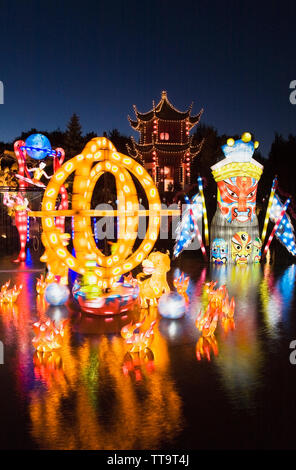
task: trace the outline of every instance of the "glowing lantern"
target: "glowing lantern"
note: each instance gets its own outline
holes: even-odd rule
[[[217,282],[213,281],[205,284],[205,290],[208,300],[207,306],[204,312],[201,309],[197,316],[195,325],[201,333],[203,337],[209,337],[213,336],[216,329],[219,318],[221,318],[222,326],[226,332],[234,328],[234,321],[233,319],[235,307],[235,301],[233,296],[229,302],[229,297],[227,289],[225,285],[220,286],[219,288],[215,289]]]
[[[25,143],[26,149],[27,154],[32,158],[37,160],[41,160],[47,157],[48,155],[51,151],[51,146],[50,142],[48,138],[42,134],[37,133],[39,134],[33,134],[31,135],[27,138]]]
[[[22,289],[22,285],[16,286],[15,284],[12,289],[8,289],[8,288],[10,284],[10,280],[7,282],[1,287],[0,292],[0,303],[15,303]]]
[[[45,282],[43,274],[42,276],[41,274],[40,278],[37,278],[36,289],[37,294],[42,295],[43,295],[48,284]]]
[[[176,278],[174,278],[173,283],[174,287],[176,288],[177,292],[185,298],[186,302],[188,301],[188,296],[186,292],[189,284],[190,279],[189,276],[186,276],[186,278],[183,271],[180,276]]]
[[[42,352],[49,352],[62,348],[66,321],[61,322],[57,328],[54,321],[48,319],[44,322],[37,322],[33,324],[33,328],[35,335],[32,342],[36,350]]]
[[[137,277],[140,291],[141,307],[148,308],[148,303],[152,306],[156,306],[162,294],[170,292],[170,289],[167,282],[167,273],[170,269],[170,259],[167,251],[166,254],[159,252],[152,252],[149,256],[142,264],[144,269],[143,272],[138,274]],[[151,277],[142,281],[141,280],[142,277],[151,274]]]
[[[154,333],[153,329],[156,321],[152,321],[148,329],[141,331],[144,323],[144,320],[135,324],[130,324],[122,328],[121,333],[122,337],[124,338],[126,343],[129,347],[130,353],[137,353],[143,351],[147,348],[150,348],[152,342],[154,337]]]
[[[251,263],[256,262],[255,258],[252,253],[254,240],[259,238],[259,228],[256,213],[256,198],[258,182],[261,176],[263,170],[263,166],[253,158],[254,149],[258,147],[258,142],[252,142],[250,133],[245,131],[240,139],[235,141],[231,138],[227,140],[227,144],[221,147],[225,156],[226,157],[211,167],[213,175],[218,187],[217,198],[218,206],[211,225],[211,231],[212,245],[211,249],[212,257],[214,262]],[[215,261],[215,256],[213,256],[217,250],[217,241],[223,248],[223,256],[217,256],[218,261]]]
[[[241,140],[242,138],[242,141],[247,143],[247,142],[251,141],[252,136],[251,135],[249,132],[244,132],[242,135]]]
[[[62,305],[66,303],[68,299],[70,294],[69,290],[66,286],[56,283],[51,283],[46,287],[45,292],[45,298],[47,302],[51,305],[57,306]]]
[[[160,298],[158,304],[158,310],[161,316],[165,318],[174,319],[178,319],[184,316],[186,309],[186,302],[184,296],[176,292],[169,292],[171,293],[163,294]]]
[[[145,190],[150,210],[161,211],[161,205],[158,192],[150,175],[135,160],[117,152],[115,148],[108,139],[93,138],[86,146],[81,155],[76,156],[66,163],[53,175],[45,193],[42,203],[42,209],[48,217],[42,217],[42,223],[43,231],[42,240],[46,250],[74,271],[83,275],[85,268],[84,263],[86,253],[95,253],[97,262],[99,266],[95,271],[101,278],[103,288],[109,288],[116,280],[116,276],[129,271],[139,264],[138,255],[143,253],[144,247],[148,247],[145,254],[146,257],[152,249],[159,233],[160,220],[156,217],[149,217],[149,223],[146,235],[139,247],[132,254],[132,249],[135,242],[138,224],[138,196],[131,174],[137,178]],[[90,210],[92,194],[98,180],[105,171],[111,172],[115,178],[118,197],[117,213],[118,219],[118,242],[113,253],[109,257],[104,255],[97,247],[92,232],[90,216],[86,212]],[[63,249],[61,235],[54,226],[54,216],[49,213],[56,205],[56,201],[60,188],[73,171],[75,175],[73,186],[72,209],[75,214],[73,231],[74,237],[73,241],[76,258],[68,251]],[[127,226],[125,213],[130,204],[134,213],[130,218],[131,223]],[[117,261],[114,260],[114,255],[118,255]],[[52,220],[52,227],[47,223]],[[117,269],[114,275],[113,269]],[[51,235],[55,235],[54,240]]]

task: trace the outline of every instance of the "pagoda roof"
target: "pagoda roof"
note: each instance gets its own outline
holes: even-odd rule
[[[172,105],[167,96],[167,91],[162,91],[161,99],[159,103],[155,106],[153,101],[153,109],[145,113],[140,113],[137,109],[135,105],[133,106],[137,119],[137,121],[132,120],[128,115],[128,118],[133,129],[138,130],[140,122],[148,122],[156,118],[166,121],[179,121],[183,120],[188,119],[190,124],[190,129],[198,123],[203,112],[203,108],[196,116],[191,116],[191,112],[193,103],[189,106],[188,110],[184,112],[180,111]]]
[[[127,144],[128,153],[134,158],[139,158],[143,161],[143,154],[148,154],[155,150],[158,156],[170,154],[175,155],[182,153],[184,153],[189,150],[191,158],[194,158],[201,150],[204,141],[194,146],[192,144],[192,139],[190,139],[189,143],[177,144],[160,143],[140,144],[135,142],[134,138],[131,138],[132,142],[132,148]]]

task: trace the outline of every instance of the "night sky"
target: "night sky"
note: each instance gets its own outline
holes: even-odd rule
[[[214,125],[219,133],[238,134],[247,130],[253,132],[261,145],[260,150],[267,156],[275,132],[295,134],[296,108],[289,101],[289,83],[296,78],[296,55],[295,51],[296,1],[278,1],[274,2],[246,1],[135,1],[55,1],[13,0],[0,2],[0,78],[5,88],[5,104],[0,106],[0,141],[11,141],[23,131],[34,127],[40,130],[64,129],[73,111],[79,114],[84,133],[94,130],[99,135],[116,127],[123,133],[133,135],[126,116],[134,117],[132,104],[136,104],[140,111],[148,111],[152,106],[152,100],[159,101],[162,89],[167,90],[169,99],[179,110],[185,110],[193,100],[193,114],[204,108],[203,123]]]

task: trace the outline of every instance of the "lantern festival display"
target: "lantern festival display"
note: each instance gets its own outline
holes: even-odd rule
[[[251,135],[245,132],[240,140],[228,139],[227,144],[222,147],[225,157],[211,168],[215,180],[217,184],[217,209],[211,224],[211,262],[219,264],[231,263],[240,264],[247,264],[259,261],[261,253],[261,245],[258,222],[256,214],[256,202],[257,186],[264,167],[252,157],[255,149],[259,144],[251,141]]]
[[[41,260],[47,263],[48,272],[45,281],[68,284],[68,269],[75,271],[80,277],[75,283],[72,293],[79,303],[81,310],[89,314],[102,315],[111,315],[125,312],[136,304],[140,296],[142,306],[157,305],[159,299],[164,292],[169,292],[166,275],[170,268],[170,259],[168,254],[158,252],[150,253],[158,237],[162,212],[170,216],[172,211],[162,211],[158,191],[149,173],[137,162],[131,158],[117,152],[112,143],[104,137],[92,139],[80,154],[56,168],[44,193],[41,211],[30,211],[29,216],[41,217],[43,230],[42,239],[45,250]],[[114,175],[117,193],[117,207],[116,211],[91,210],[91,201],[96,182],[106,171]],[[106,256],[97,246],[92,233],[91,217],[116,217],[118,230],[117,235],[117,242],[112,244],[111,255]],[[74,172],[72,206],[70,210],[57,206],[59,197],[67,179]],[[67,250],[69,234],[64,233],[64,225],[60,226],[58,219],[72,216],[73,222],[72,238],[75,255]],[[138,230],[139,215],[148,216],[148,225],[146,235],[138,247],[134,248]],[[145,192],[149,206],[147,210],[140,210],[137,191],[131,175],[138,180]],[[124,274],[130,271],[143,261],[143,272],[131,284],[121,280]],[[143,280],[142,276],[151,276]]]
[[[211,167],[212,173],[217,185],[217,209],[211,223],[210,261],[215,264],[222,265],[227,263],[242,264],[258,263],[267,255],[270,244],[274,236],[279,240],[292,255],[296,257],[296,245],[294,227],[286,211],[290,201],[289,197],[284,204],[276,193],[278,183],[275,176],[272,185],[261,236],[259,232],[258,220],[256,214],[256,201],[257,187],[264,167],[252,157],[255,150],[259,144],[256,140],[253,144],[250,132],[244,132],[240,140],[229,138],[226,145],[222,146],[224,158]],[[174,256],[178,257],[183,250],[188,249],[194,240],[199,241],[196,249],[200,248],[205,260],[207,260],[206,248],[208,237],[208,223],[201,176],[198,178],[198,184],[199,192],[190,199],[185,195],[186,204],[181,219],[176,228],[176,240],[174,248]],[[273,229],[264,247],[265,239],[269,221],[274,223]],[[200,227],[203,219],[204,230]],[[203,244],[203,235],[205,240]]]

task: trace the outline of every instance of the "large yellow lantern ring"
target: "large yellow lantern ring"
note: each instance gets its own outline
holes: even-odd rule
[[[82,153],[63,164],[52,177],[45,191],[42,203],[42,225],[43,229],[42,240],[47,251],[57,257],[71,269],[81,274],[85,272],[86,254],[95,254],[98,267],[95,271],[99,279],[99,286],[108,287],[119,276],[131,270],[143,261],[151,251],[158,237],[160,225],[161,204],[157,189],[151,177],[143,167],[133,159],[123,154],[117,152],[112,143],[107,138],[94,138],[87,144]],[[116,184],[118,207],[112,214],[118,216],[118,241],[115,249],[111,256],[106,256],[98,249],[94,240],[91,225],[91,215],[111,215],[107,212],[90,210],[92,194],[97,181],[104,172],[109,172],[114,175]],[[74,237],[73,241],[76,257],[72,256],[63,244],[61,233],[55,225],[54,217],[60,188],[72,172],[75,172],[73,186],[72,211],[59,211],[59,215],[74,215]],[[149,217],[147,232],[140,246],[132,253],[133,246],[137,237],[138,220],[140,212],[145,212]],[[139,181],[145,192],[149,205],[149,211],[139,211],[138,196],[131,174]]]

